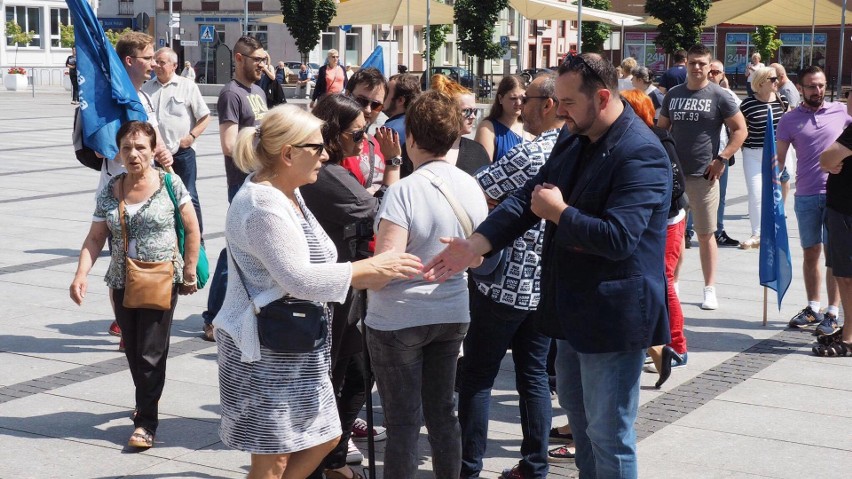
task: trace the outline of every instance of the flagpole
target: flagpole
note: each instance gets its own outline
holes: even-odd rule
[[[764,285],[763,292],[763,320],[762,324],[764,327],[767,326],[768,308],[768,288]]]

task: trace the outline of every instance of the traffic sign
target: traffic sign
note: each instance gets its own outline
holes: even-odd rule
[[[199,46],[199,42],[197,41],[186,40],[182,40],[181,43],[182,46],[186,47],[191,46],[195,47]]]
[[[215,34],[215,25],[200,25],[199,41],[203,43],[213,43]]]

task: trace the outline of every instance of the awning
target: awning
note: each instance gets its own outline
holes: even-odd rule
[[[574,21],[578,20],[578,5],[550,0],[510,0],[510,6],[527,19],[532,20],[553,20]],[[586,7],[582,7],[582,21],[596,21],[617,26],[633,26],[645,23],[641,17]]]
[[[337,14],[330,23],[331,26],[350,25],[366,25],[387,24],[395,26],[409,25],[427,25],[426,0],[347,0],[336,5]],[[430,9],[429,23],[433,25],[454,24],[454,10],[451,6],[432,0],[429,5]],[[261,18],[260,23],[279,24],[285,23],[283,15]]]

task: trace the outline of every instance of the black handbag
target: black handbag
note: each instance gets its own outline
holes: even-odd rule
[[[259,309],[254,306],[254,300],[246,288],[241,269],[235,258],[231,255],[241,283],[256,312],[258,334],[261,345],[273,351],[283,353],[307,353],[315,351],[324,347],[328,337],[328,313],[325,303],[304,300],[285,296]]]

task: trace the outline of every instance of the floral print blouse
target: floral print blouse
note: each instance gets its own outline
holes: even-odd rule
[[[160,186],[132,217],[125,215],[129,238],[136,240],[136,258],[145,261],[161,261],[174,260],[174,283],[182,283],[184,261],[176,249],[177,239],[175,230],[174,207],[164,183],[166,175],[165,171],[159,170]],[[105,278],[106,285],[114,290],[124,288],[125,278],[125,249],[118,209],[120,200],[115,196],[115,185],[127,175],[123,173],[112,178],[107,185],[98,195],[93,216],[94,221],[106,221],[111,235],[111,260]],[[175,174],[170,175],[175,194],[181,205],[188,197],[188,193],[179,177]]]

